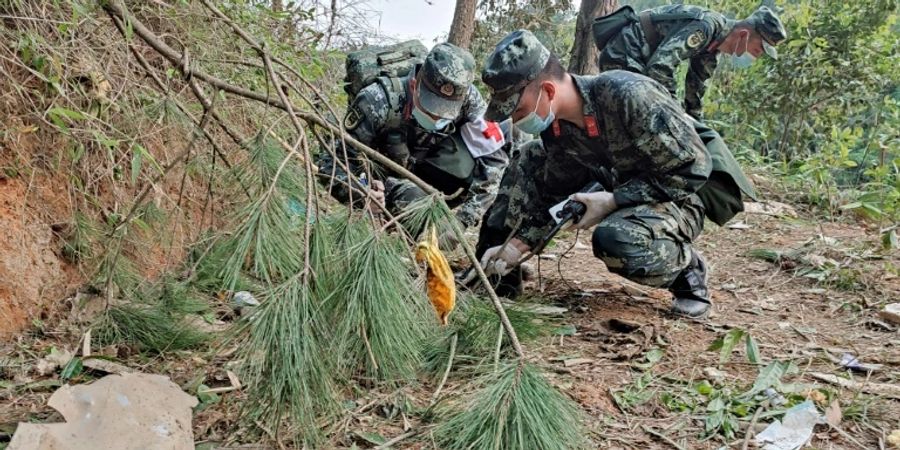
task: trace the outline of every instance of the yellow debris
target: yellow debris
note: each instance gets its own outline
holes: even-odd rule
[[[454,277],[447,260],[439,248],[436,229],[432,226],[430,232],[417,244],[416,255],[417,262],[427,262],[427,294],[440,320],[442,325],[447,325],[449,315],[455,305],[456,294]]]

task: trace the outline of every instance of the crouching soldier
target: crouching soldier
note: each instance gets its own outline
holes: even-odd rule
[[[491,120],[512,119],[515,126],[529,133],[539,134],[541,139],[524,144],[503,177],[498,197],[483,219],[477,250],[485,271],[501,279],[500,291],[512,296],[521,290],[521,279],[513,270],[524,255],[541,246],[554,221],[548,209],[569,197],[586,205],[586,212],[573,224],[576,229],[591,230],[594,255],[604,262],[609,270],[644,285],[668,288],[674,296],[672,311],[693,318],[705,317],[712,304],[707,286],[707,265],[693,243],[703,229],[705,216],[723,224],[742,208],[741,196],[753,190],[718,135],[687,115],[661,84],[643,75],[619,70],[609,71],[596,76],[580,76],[567,73],[556,58],[529,31],[519,30],[502,39],[488,59],[481,77],[492,92],[486,117]],[[578,193],[586,186],[600,180],[606,188],[599,192]],[[612,176],[596,176],[602,172]]]
[[[354,97],[345,116],[343,126],[354,138],[380,152],[446,194],[458,194],[450,202],[459,221],[465,227],[475,226],[495,198],[502,174],[508,163],[504,135],[498,124],[484,120],[485,102],[472,83],[474,76],[474,61],[470,52],[447,43],[436,45],[425,57],[423,63],[414,65],[408,73],[399,77],[380,77],[361,89]],[[355,149],[347,146],[336,151],[340,160],[345,150],[351,174],[329,154],[322,155],[318,162],[321,181],[330,187],[332,195],[345,203],[352,196],[348,185],[367,190],[394,214],[399,213],[406,205],[426,195],[419,187],[382,167],[372,167],[373,180],[365,180],[363,166]]]

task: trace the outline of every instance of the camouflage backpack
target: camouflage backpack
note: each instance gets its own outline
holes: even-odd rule
[[[348,96],[348,101],[352,102],[360,90],[372,83],[381,79],[393,80],[405,76],[414,69],[416,65],[423,63],[428,50],[422,43],[416,40],[412,40],[388,46],[369,46],[348,54],[346,60],[346,72],[344,89]]]

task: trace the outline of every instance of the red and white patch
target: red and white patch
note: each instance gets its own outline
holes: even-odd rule
[[[499,125],[495,122],[488,121],[482,118],[464,124],[461,128],[461,136],[472,156],[476,158],[490,154],[500,149],[505,143],[505,139]]]

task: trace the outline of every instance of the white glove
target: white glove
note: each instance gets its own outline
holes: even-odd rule
[[[523,253],[511,242],[504,246],[502,245],[489,248],[483,255],[481,259],[481,263],[486,275],[497,275],[502,276],[510,273],[522,257]]]
[[[584,230],[588,229],[596,225],[608,215],[617,209],[613,193],[602,191],[603,192],[583,193],[579,193],[573,194],[570,198],[586,205],[586,212],[577,223],[572,224],[568,229]]]

